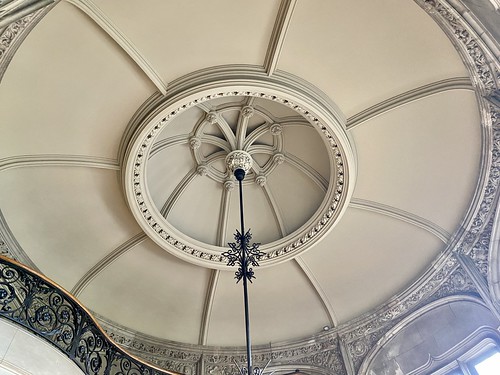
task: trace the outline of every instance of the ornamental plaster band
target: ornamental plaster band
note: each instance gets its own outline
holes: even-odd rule
[[[228,83],[227,81],[195,84],[183,92],[156,102],[156,106],[151,109],[147,101],[132,119],[129,128],[134,132],[129,141],[122,165],[124,165],[124,174],[122,179],[128,204],[136,220],[148,236],[164,249],[176,256],[189,262],[210,268],[227,269],[226,260],[222,255],[226,248],[202,242],[183,233],[164,218],[159,209],[154,203],[147,186],[147,164],[154,144],[162,130],[177,116],[194,107],[205,108],[214,99],[239,97],[245,99],[257,98],[278,103],[294,111],[315,128],[322,139],[329,159],[330,173],[324,198],[315,213],[299,228],[284,237],[269,243],[262,244],[260,249],[266,254],[261,261],[261,266],[268,266],[286,261],[304,252],[326,235],[340,219],[345,211],[354,188],[356,172],[355,157],[353,149],[345,129],[345,125],[334,110],[324,105],[322,100],[304,94],[305,91],[298,82],[296,87],[273,84],[254,78],[252,83],[246,80],[244,86],[239,82]],[[207,167],[202,170],[204,175],[220,182],[221,189],[230,188],[229,183],[231,176],[227,173],[221,177],[211,172],[213,168]],[[186,141],[194,155],[200,151],[201,140],[198,134],[193,134]],[[269,170],[286,161],[286,155],[278,151],[271,160]],[[262,186],[266,184],[266,177],[250,173],[252,178],[245,179],[244,184],[255,183]],[[283,130],[279,124],[271,124],[266,130],[276,138],[281,138]],[[244,106],[240,114],[246,118],[252,117],[255,111],[249,106]],[[211,123],[216,121],[213,113],[209,112],[204,120]],[[307,91],[311,91],[310,85]]]

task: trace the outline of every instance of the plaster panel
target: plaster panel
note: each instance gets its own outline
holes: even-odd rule
[[[328,162],[328,157],[323,144],[324,140],[317,136],[311,136],[318,132],[311,126],[290,126],[284,128],[284,147],[288,154],[290,154],[302,160],[315,171],[319,173],[323,177],[328,181],[331,171],[331,167]]]
[[[127,1],[115,2],[99,0],[95,2],[103,11],[130,39],[159,72],[163,79],[167,82],[198,69],[225,64],[248,64],[263,65],[267,47],[279,6],[279,1],[260,0],[249,3],[237,3],[231,0],[201,1],[165,1],[159,0],[144,2]]]
[[[334,308],[340,323],[344,322],[379,305],[408,286],[424,271],[444,246],[436,237],[417,227],[402,221],[372,212],[358,209],[348,208],[343,218],[325,239],[302,256],[322,287]]]
[[[0,205],[5,218],[16,239],[27,254],[44,274],[68,290],[93,266],[106,255],[138,233],[140,229],[129,212],[121,194],[117,173],[113,171],[78,167],[48,167],[43,167],[14,169],[2,172],[0,183]]]
[[[265,243],[281,238],[279,226],[275,219],[273,212],[273,208],[269,203],[261,187],[255,184],[243,187],[245,223],[245,230],[251,230],[254,242]],[[234,234],[237,229],[240,230],[239,194],[236,187],[231,193],[230,200],[230,206],[228,210],[225,241],[224,244],[230,242],[234,242]],[[268,188],[272,190],[273,186],[269,183],[270,179],[266,183]]]
[[[279,62],[278,68],[300,76],[319,87],[337,104],[347,117],[351,116],[372,105],[411,89],[439,80],[454,77],[466,77],[467,73],[454,48],[433,20],[428,16],[412,1],[397,2],[388,0],[373,2],[358,0],[348,2],[336,0],[317,2],[297,2]]]
[[[154,87],[126,54],[120,50],[114,42],[88,18],[70,4],[61,1],[52,11],[48,13],[30,34],[16,53],[3,78],[0,93],[0,112],[2,116],[2,136],[0,140],[0,157],[28,154],[61,154],[97,156],[116,159],[119,143],[128,121],[140,104],[155,91]]]
[[[177,229],[191,237],[206,243],[216,244],[219,215],[222,193],[222,187],[216,182],[204,176],[197,176],[187,187],[174,206],[168,217],[169,222],[173,224]]]
[[[353,197],[374,201],[395,207],[427,219],[452,233],[463,218],[472,199],[478,177],[481,149],[481,139],[480,120],[474,94],[467,91],[454,91],[439,94],[408,104],[371,120],[355,128],[351,132],[356,143],[358,156],[358,178]]]
[[[318,296],[302,271],[295,262],[287,262],[276,266],[265,268],[255,268],[256,279],[249,286],[249,295],[252,344],[257,345],[269,344],[269,338],[273,337],[273,344],[280,341],[306,337],[312,332],[320,332],[323,326],[329,325],[329,318]],[[234,278],[234,272],[221,271],[210,321],[208,345],[245,345],[245,336],[243,311],[244,309],[242,283],[236,284]]]
[[[167,148],[156,154],[149,159],[147,168],[148,188],[150,194],[155,204],[160,210],[182,180],[194,167],[191,157],[191,152],[187,144],[183,144]],[[168,167],[166,167],[166,161],[168,161]]]
[[[204,302],[210,271],[180,260],[159,247],[148,239],[130,250],[109,266],[90,283],[80,296],[82,302],[91,309],[97,313],[129,328],[160,338],[194,344],[198,343],[198,339]]]
[[[2,319],[0,319],[0,362],[4,357],[14,337],[18,328]]]
[[[290,232],[299,228],[304,224],[304,218],[312,217],[323,201],[325,193],[318,184],[298,169],[288,163],[284,163],[277,168],[275,173],[269,176],[268,185],[274,196],[281,215],[288,231]]]
[[[22,375],[27,373],[41,375],[80,375],[84,373],[67,357],[50,344],[35,336],[21,329],[17,329],[15,335],[3,360],[1,365],[5,374],[16,374],[20,370]],[[17,371],[11,372],[6,369],[16,369]]]

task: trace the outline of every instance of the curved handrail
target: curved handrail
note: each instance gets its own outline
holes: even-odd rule
[[[162,370],[144,362],[117,346],[98,324],[89,311],[66,290],[44,276],[9,258],[0,255],[0,316],[21,325],[29,331],[45,339],[69,357],[85,374],[94,375],[179,375],[174,372]]]

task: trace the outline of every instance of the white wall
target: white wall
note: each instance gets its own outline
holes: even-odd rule
[[[18,326],[4,319],[0,319],[0,375],[27,375],[31,374],[38,375],[82,375],[83,373],[77,366],[77,365],[55,347],[44,340],[29,333]]]

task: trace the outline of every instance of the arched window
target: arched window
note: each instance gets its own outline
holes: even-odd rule
[[[498,348],[494,348],[487,351],[483,354],[468,363],[472,375],[496,375],[500,374],[500,353]]]
[[[455,360],[437,370],[430,375],[496,375],[500,374],[500,348],[497,342],[490,338],[488,338],[483,340],[470,349],[465,353]]]

